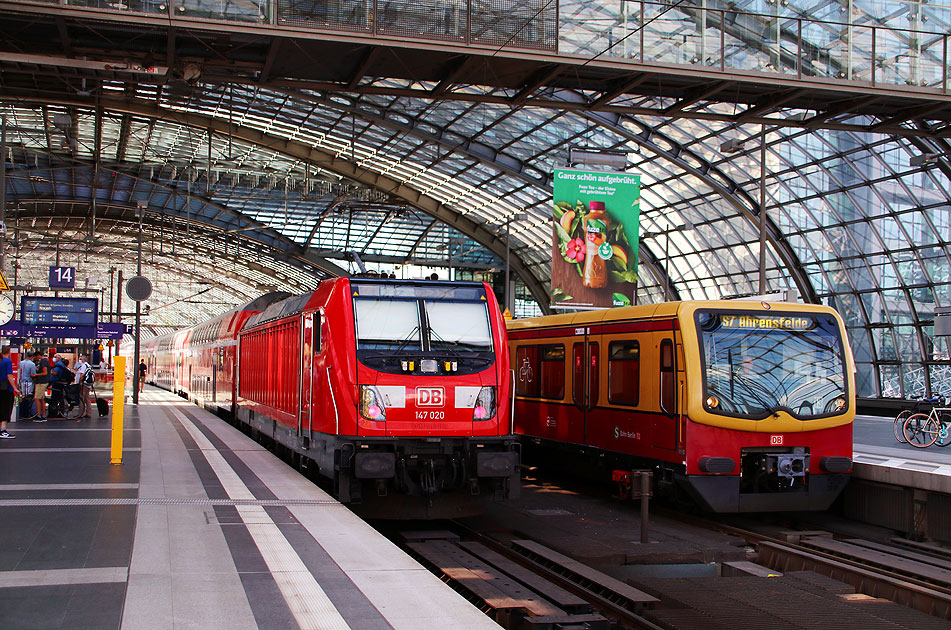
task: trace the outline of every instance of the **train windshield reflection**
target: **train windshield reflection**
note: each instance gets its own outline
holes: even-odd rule
[[[840,332],[834,317],[783,313],[765,315],[745,312],[698,311],[697,318],[704,373],[704,396],[708,410],[714,413],[762,419],[781,408],[801,419],[822,417],[842,411],[846,400],[846,364]]]
[[[487,306],[485,302],[438,302],[424,301],[430,335],[431,350],[460,350],[484,352],[492,352],[492,340]]]
[[[384,350],[389,352],[417,354],[421,351],[460,353],[458,352],[492,352],[493,348],[487,303],[483,302],[456,302],[366,298],[358,297],[353,299],[358,350]],[[424,310],[425,317],[421,317],[420,304]]]
[[[404,300],[355,298],[353,302],[354,306],[357,343],[358,350],[405,350],[419,352],[422,348],[422,339],[419,308],[417,300]]]

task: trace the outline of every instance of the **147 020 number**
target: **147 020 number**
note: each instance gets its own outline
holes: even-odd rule
[[[443,420],[445,417],[445,411],[416,411],[416,420]]]

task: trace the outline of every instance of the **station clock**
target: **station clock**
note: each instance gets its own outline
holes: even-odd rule
[[[9,297],[6,293],[0,293],[0,326],[4,326],[10,322],[13,318],[15,313],[15,305],[13,299]]]

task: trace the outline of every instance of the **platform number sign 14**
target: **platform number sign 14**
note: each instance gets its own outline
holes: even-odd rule
[[[49,269],[49,287],[52,289],[72,289],[75,285],[75,267],[63,267],[51,266]]]

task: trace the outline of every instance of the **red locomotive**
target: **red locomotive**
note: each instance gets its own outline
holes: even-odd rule
[[[340,278],[322,282],[314,292],[292,297],[270,295],[188,330],[152,340],[145,346],[154,382],[228,415],[252,433],[262,435],[292,452],[295,460],[332,482],[335,496],[364,515],[392,518],[447,517],[478,512],[482,501],[517,497],[519,490],[519,449],[509,421],[510,377],[504,321],[492,292],[483,283]]]
[[[615,469],[651,468],[658,491],[682,489],[710,512],[826,510],[847,484],[852,465],[852,424],[855,413],[854,366],[843,324],[836,311],[823,306],[761,302],[712,301],[667,303],[512,321],[509,325],[510,352],[516,374],[515,432],[525,437],[526,455],[554,455],[563,467],[566,453],[578,454],[589,471],[599,469],[607,480]]]

